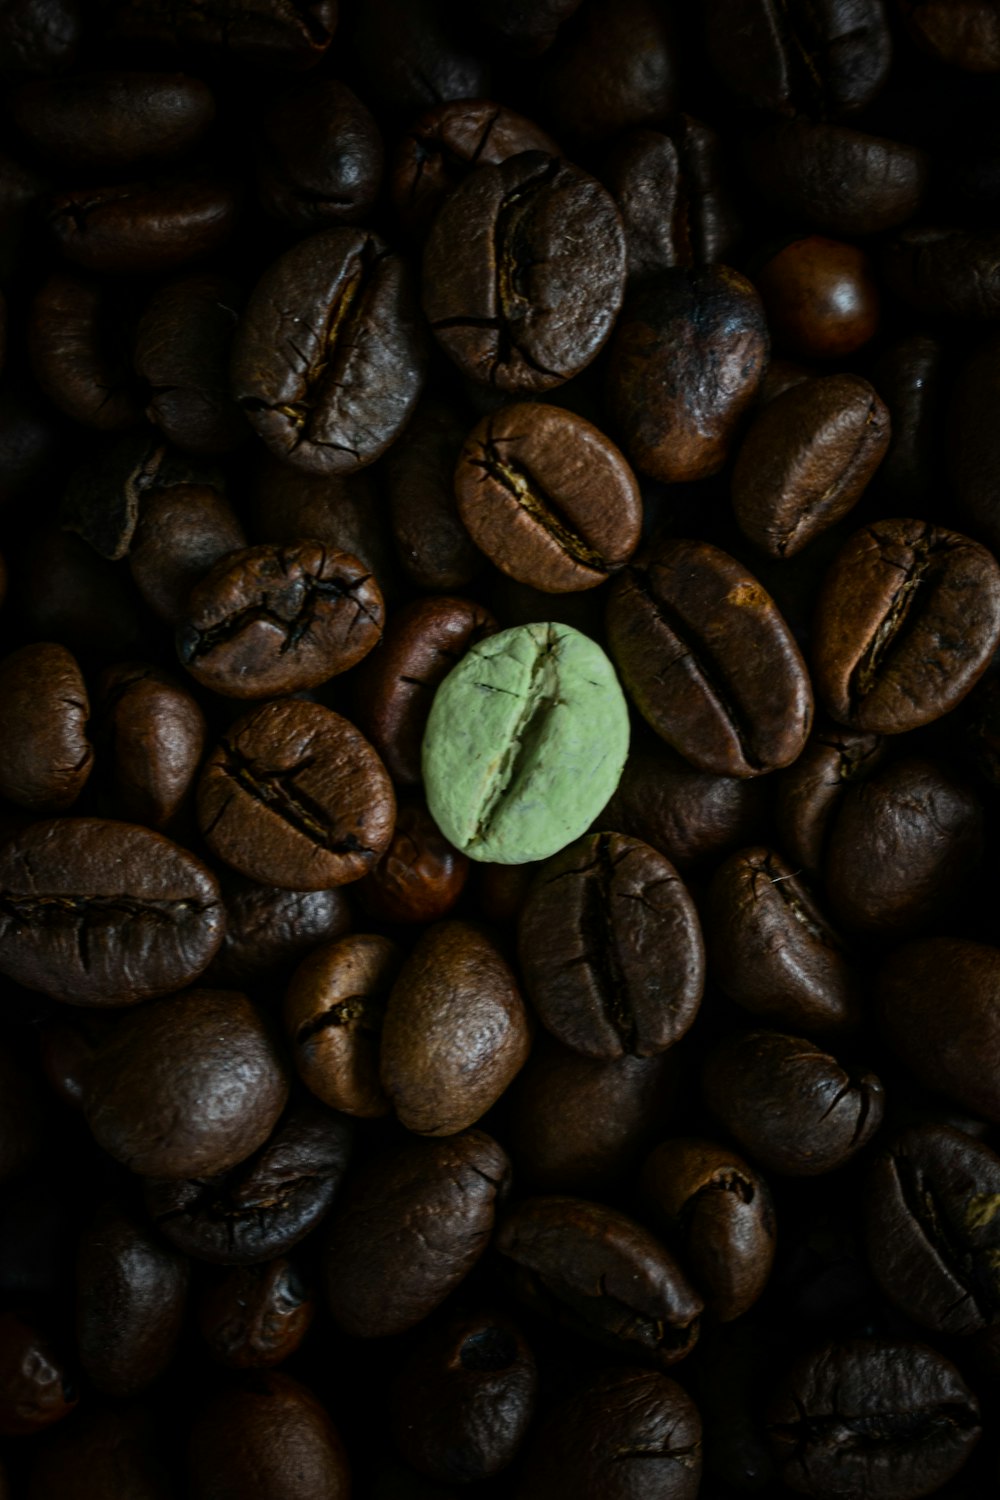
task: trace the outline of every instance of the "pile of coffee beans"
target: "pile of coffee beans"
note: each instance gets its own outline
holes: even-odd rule
[[[96,0],[4,0],[0,14],[0,1500],[721,1500],[801,1494],[820,1500],[996,1500],[1000,1480],[1000,12],[993,0]]]

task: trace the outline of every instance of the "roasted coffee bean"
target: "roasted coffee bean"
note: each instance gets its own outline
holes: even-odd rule
[[[172,1500],[173,1495],[151,1412],[140,1407],[104,1405],[89,1401],[72,1423],[58,1429],[34,1457],[27,1494],[30,1500],[45,1500],[57,1494],[64,1500],[98,1500],[117,1492],[136,1500]],[[6,1492],[0,1487],[0,1496],[7,1500]]]
[[[727,260],[738,236],[737,223],[724,178],[721,141],[714,129],[682,113],[665,133],[644,129],[630,132],[611,147],[603,162],[602,179],[616,200],[623,217],[626,237],[628,273],[631,284],[676,266],[690,268]]]
[[[385,459],[384,474],[389,500],[391,528],[397,556],[410,581],[418,588],[444,592],[467,588],[482,570],[486,561],[472,542],[459,517],[453,483],[454,471],[469,425],[443,402],[427,399],[421,403],[410,425]]]
[[[629,458],[640,472],[668,483],[702,479],[717,473],[724,465],[739,423],[753,400],[766,367],[769,343],[763,308],[753,285],[736,271],[722,266],[693,270],[671,269],[630,297],[615,332],[609,361],[607,399],[609,413]]]
[[[471,1131],[446,1140],[410,1140],[358,1170],[333,1217],[323,1253],[327,1301],[336,1323],[351,1336],[376,1337],[405,1332],[433,1311],[468,1274],[487,1248],[498,1200],[507,1193],[510,1167],[501,1146],[483,1132]]]
[[[479,38],[466,36],[461,17],[435,0],[370,0],[358,13],[353,37],[367,97],[372,94],[391,116],[408,117],[448,101],[491,97],[489,63],[473,48]]]
[[[711,975],[723,990],[741,1006],[778,1024],[821,1035],[837,1034],[856,1028],[862,1016],[862,988],[859,974],[850,962],[842,941],[795,870],[774,851],[760,846],[737,852],[720,866],[713,877],[705,913],[707,945]]]
[[[135,373],[152,387],[145,414],[170,441],[195,454],[219,454],[231,451],[250,435],[242,413],[229,393],[228,370],[230,348],[238,316],[239,295],[235,286],[225,277],[202,271],[160,288],[147,304],[137,326],[134,353]]]
[[[147,606],[157,617],[176,627],[186,618],[192,588],[221,560],[246,546],[246,536],[234,511],[219,491],[209,484],[183,484],[154,490],[142,503],[129,554],[130,571]]]
[[[744,154],[752,183],[765,200],[793,220],[803,221],[823,233],[848,236],[875,234],[901,225],[917,214],[927,186],[928,160],[923,151],[893,140],[866,134],[843,126],[797,119],[768,128],[749,143]]]
[[[425,1334],[396,1378],[390,1398],[390,1419],[394,1441],[401,1454],[417,1471],[443,1483],[466,1483],[490,1478],[507,1467],[520,1449],[534,1414],[538,1380],[533,1354],[515,1325],[507,1317],[475,1314],[455,1317]]]
[[[901,1132],[874,1162],[868,1179],[866,1229],[868,1258],[885,1295],[915,1322],[938,1333],[965,1337],[995,1325],[1000,1317],[1000,1226],[996,1221],[996,1207],[1000,1199],[1000,1159],[989,1147],[954,1128],[928,1125]]]
[[[743,102],[777,114],[817,113],[835,118],[861,109],[873,100],[885,83],[892,57],[891,36],[882,0],[792,0],[777,7],[772,0],[742,0],[734,7],[721,0],[712,0],[704,9],[705,35],[711,62],[725,83]]]
[[[396,612],[378,650],[366,662],[358,692],[360,719],[397,785],[419,785],[421,778],[421,746],[434,692],[446,676],[472,647],[496,633],[498,623],[484,607],[467,599],[436,597],[415,601]]]
[[[451,194],[434,223],[424,255],[423,308],[443,349],[469,378],[502,391],[537,394],[565,382],[591,362],[607,339],[622,303],[625,277],[625,242],[621,220],[613,201],[597,181],[575,167],[535,150],[476,170]]]
[[[376,579],[388,605],[395,586],[396,567],[382,504],[366,471],[351,476],[310,474],[277,461],[269,455],[262,455],[262,462],[257,462],[251,499],[249,531],[254,542],[291,546],[306,538],[357,557]]]
[[[883,1085],[874,1074],[849,1071],[806,1039],[774,1032],[756,1031],[733,1035],[710,1055],[703,1074],[703,1089],[708,1106],[751,1158],[768,1170],[791,1176],[817,1176],[842,1166],[870,1140],[881,1123],[884,1105]]]
[[[1000,318],[1000,274],[998,270],[1000,234],[993,228],[912,228],[904,230],[884,248],[882,259],[882,273],[887,286],[898,297],[923,316],[942,315],[993,322]]]
[[[536,93],[556,123],[557,130],[581,145],[608,139],[625,129],[657,122],[676,108],[680,83],[679,68],[672,17],[652,0],[589,0],[580,9],[572,25],[563,30],[540,66]]]
[[[849,788],[874,772],[884,758],[886,743],[879,736],[842,729],[825,727],[815,730],[795,764],[776,777],[775,821],[782,848],[792,861],[813,877],[818,877],[824,865],[827,845],[840,807]]]
[[[880,768],[868,779],[846,790],[830,835],[825,870],[827,890],[832,909],[845,926],[890,938],[926,931],[940,925],[972,889],[983,855],[983,807],[973,789],[964,781],[929,761],[908,757]]]
[[[531,1024],[514,974],[497,947],[479,928],[467,922],[445,921],[427,928],[405,961],[390,993],[383,1026],[380,1059],[380,1080],[403,1126],[421,1135],[448,1136],[470,1127],[495,1103],[527,1059],[531,1041]]]
[[[899,0],[898,8],[909,34],[922,50],[947,63],[974,73],[991,73],[1000,71],[1000,28],[995,10],[986,0],[959,0],[958,4],[943,0]]]
[[[281,1063],[262,1021],[246,997],[237,992],[191,989],[130,1012],[100,1045],[88,1068],[84,1093],[84,1113],[97,1142],[112,1156],[135,1173],[176,1178],[222,1172],[246,1158],[269,1136],[285,1104],[289,1088]]]
[[[377,124],[368,109],[344,82],[316,78],[277,97],[264,114],[257,160],[257,189],[263,211],[301,233],[363,219],[375,202],[382,180],[383,146]]]
[[[887,451],[890,437],[890,414],[871,385],[859,376],[834,375],[805,380],[776,396],[754,420],[737,455],[732,482],[733,510],[745,536],[773,557],[790,558],[849,512],[861,497]]]
[[[266,544],[226,556],[192,589],[186,616],[176,632],[179,660],[201,685],[230,698],[261,698],[311,689],[357,663],[380,639],[385,611],[379,586],[358,559],[311,541],[280,549]]]
[[[295,1265],[283,1256],[260,1264],[238,1267],[230,1271],[205,1294],[199,1310],[199,1328],[214,1360],[235,1369],[265,1368],[280,1364],[296,1351],[311,1326],[315,1312],[315,1302]]]
[[[675,1247],[706,1300],[706,1307],[719,1321],[726,1322],[741,1316],[758,1300],[768,1280],[774,1258],[776,1229],[773,1203],[766,1183],[734,1152],[702,1139],[669,1140],[657,1147],[645,1161],[638,1185],[652,1223]]]
[[[349,1160],[353,1136],[349,1122],[312,1101],[293,1107],[253,1155],[244,1152],[238,1164],[211,1176],[206,1172],[177,1181],[178,1173],[158,1175],[146,1183],[146,1205],[158,1229],[172,1244],[196,1260],[227,1264],[255,1263],[285,1254],[325,1218],[337,1194]]]
[[[985,548],[958,533],[915,520],[878,521],[855,534],[838,554],[824,580],[815,622],[813,664],[817,693],[834,717],[856,729],[882,734],[897,734],[933,721],[956,706],[984,672],[1000,637],[1000,566]]]
[[[197,178],[135,182],[57,194],[49,202],[46,217],[53,240],[66,259],[91,271],[116,274],[164,272],[217,252],[229,238],[235,225],[237,204],[232,188],[220,181]]]
[[[289,977],[292,969],[320,944],[333,942],[345,935],[351,924],[351,914],[344,895],[340,890],[299,891],[261,885],[233,875],[223,877],[222,894],[226,915],[226,928],[223,942],[211,966],[210,977],[225,985],[240,987],[280,983]]]
[[[380,921],[399,923],[434,922],[447,916],[461,896],[469,871],[469,860],[445,840],[423,804],[410,802],[400,807],[389,848],[371,873],[358,888],[358,893],[367,910]]]
[[[73,1005],[125,1006],[191,982],[205,969],[222,941],[224,914],[215,877],[196,858],[167,839],[140,826],[90,818],[64,818],[35,823],[0,844],[0,971],[19,983]]]
[[[589,1379],[582,1389],[556,1407],[538,1430],[528,1453],[519,1490],[520,1500],[544,1500],[563,1489],[584,1500],[697,1500],[702,1468],[702,1428],[697,1408],[680,1385],[656,1371],[614,1368]]]
[[[855,1339],[821,1348],[799,1360],[782,1380],[769,1405],[768,1428],[781,1479],[789,1489],[819,1499],[842,1494],[868,1494],[884,1500],[913,1500],[937,1490],[962,1467],[981,1435],[978,1402],[950,1361],[922,1344],[878,1339]]]
[[[113,1011],[77,1010],[73,1012],[64,1011],[43,1025],[40,1035],[41,1052],[40,1059],[46,1081],[61,1101],[75,1110],[82,1110],[88,1070],[97,1048],[113,1027],[117,1019]],[[13,1082],[10,1086],[12,1097],[16,1095],[17,1089]],[[12,1139],[8,1132],[8,1150]]]
[[[812,718],[812,693],[804,663],[790,631],[768,594],[737,560],[704,541],[669,541],[642,556],[615,581],[608,604],[607,626],[610,649],[632,701],[653,729],[698,769],[720,775],[746,777],[768,772],[793,762],[805,744]]]
[[[255,709],[235,722],[207,762],[197,790],[198,824],[211,851],[249,879],[294,890],[321,890],[359,879],[374,867],[390,843],[395,817],[395,800],[390,780],[372,747],[347,720],[315,703],[279,699]]]
[[[899,947],[882,966],[877,988],[880,1021],[889,1046],[920,1083],[947,1096],[981,1118],[1000,1124],[1000,1075],[996,1061],[1000,1055],[1000,948],[954,938],[931,938]]]
[[[766,261],[754,279],[765,309],[776,348],[802,359],[838,359],[852,355],[871,340],[880,326],[880,302],[869,257],[859,247],[840,241],[814,236],[792,241]]]
[[[348,1500],[351,1486],[349,1465],[343,1443],[324,1406],[306,1387],[281,1372],[263,1372],[244,1377],[241,1384],[213,1395],[200,1409],[191,1435],[189,1456],[190,1494],[193,1500],[311,1500],[322,1495],[325,1500]]]
[[[206,728],[203,714],[192,696],[173,678],[144,663],[124,663],[106,670],[99,683],[100,730],[106,741],[115,808],[123,818],[156,829],[166,829],[189,796],[204,748]]]
[[[593,1060],[543,1037],[537,1042],[528,1061],[506,1097],[510,1111],[506,1129],[518,1184],[535,1192],[599,1195],[613,1190],[652,1142],[664,1132],[677,1103],[675,1056],[667,1052],[646,1059],[628,1055],[613,1061]]]
[[[276,457],[315,474],[348,473],[374,461],[391,445],[412,413],[424,379],[426,351],[408,266],[374,234],[345,227],[325,231],[298,242],[266,271],[252,293],[237,330],[233,356],[233,392],[256,431]]]
[[[167,1368],[175,1352],[184,1318],[189,1276],[187,1261],[158,1239],[121,1204],[104,1204],[85,1229],[77,1255],[76,1272],[77,1286],[76,1325],[77,1347],[83,1372],[99,1391],[115,1397],[129,1396],[147,1387]]]
[[[570,1197],[540,1197],[523,1200],[501,1223],[495,1241],[515,1295],[531,1309],[545,1314],[567,1329],[606,1346],[619,1355],[666,1367],[687,1356],[696,1343],[703,1304],[668,1251],[641,1226],[613,1208]]]
[[[328,48],[337,26],[338,0],[309,0],[300,7],[286,7],[272,0],[170,0],[165,4],[152,0],[116,0],[111,10],[110,36],[124,41],[222,49],[246,64],[302,69],[318,64]]]
[[[899,338],[881,356],[872,369],[872,381],[889,410],[891,421],[890,445],[879,471],[879,479],[907,508],[914,503],[927,503],[940,479],[943,448],[941,425],[944,401],[944,348],[940,341],[922,333]],[[977,460],[974,448],[975,416],[971,415],[959,451],[963,461],[953,481],[962,501],[972,513],[976,512],[965,484],[965,474],[974,474]],[[983,377],[979,373],[963,394],[967,402]]]
[[[62,646],[38,642],[21,648],[0,661],[0,734],[6,749],[0,765],[0,795],[34,812],[63,812],[77,800],[93,769],[94,751],[87,734],[90,708],[86,686],[76,659]]]
[[[519,959],[528,995],[543,1024],[561,1043],[588,1056],[608,1060],[628,1055],[651,1056],[674,1045],[688,1031],[696,1015],[704,987],[704,946],[694,903],[670,862],[645,843],[612,832],[587,835],[548,861],[539,872],[521,909],[518,934]]]
[[[496,164],[527,151],[541,151],[554,158],[560,154],[558,145],[536,124],[513,111],[485,99],[462,99],[430,109],[416,120],[402,140],[396,154],[390,182],[393,205],[405,229],[417,239],[425,238],[435,217],[452,191],[479,165]]]
[[[402,951],[390,939],[376,935],[358,934],[315,948],[297,968],[285,996],[284,1019],[296,1067],[305,1085],[325,1103],[349,1115],[370,1118],[388,1113],[392,1106],[379,1081],[379,1046],[388,996],[402,963]]]
[[[642,525],[642,503],[636,479],[620,451],[588,421],[558,407],[527,403],[507,407],[481,421],[467,438],[454,476],[459,515],[474,543],[505,573],[547,593],[573,592],[598,586],[627,562],[639,543]]]
[[[79,1398],[78,1388],[61,1355],[45,1334],[10,1311],[5,1311],[0,1314],[0,1435],[7,1437],[31,1434],[62,1420],[73,1410]]]
[[[21,85],[10,98],[10,113],[18,130],[62,171],[114,171],[142,161],[166,162],[193,149],[202,139],[215,117],[215,103],[209,87],[199,79],[180,73],[120,72],[81,73]]]
[[[193,475],[193,466],[185,457],[169,450],[164,437],[155,430],[145,425],[104,443],[73,470],[59,509],[60,526],[78,534],[103,557],[115,562],[128,555],[137,524],[141,505],[146,496],[158,488],[189,482]]]
[[[137,424],[142,418],[142,397],[131,368],[131,342],[124,303],[106,285],[73,273],[55,272],[47,279],[33,300],[27,338],[32,370],[43,392],[59,409],[74,420],[106,432],[121,431]]]
[[[16,0],[5,9],[0,37],[0,64],[5,72],[46,73],[63,68],[71,62],[80,43],[84,17],[77,0]]]

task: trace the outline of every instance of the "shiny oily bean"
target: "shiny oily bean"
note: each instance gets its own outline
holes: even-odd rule
[[[0,795],[32,812],[64,812],[77,800],[88,780],[94,763],[94,751],[88,736],[90,705],[84,678],[73,655],[61,645],[41,642],[21,647],[0,661],[0,733],[5,749],[0,765]]]
[[[886,743],[879,736],[823,726],[814,732],[795,764],[775,778],[775,824],[781,846],[795,864],[812,877],[818,877],[824,865],[826,850],[832,828],[836,826],[837,813],[849,788],[872,773],[884,758]]]
[[[52,238],[66,259],[91,271],[119,275],[168,271],[218,252],[234,230],[237,204],[234,190],[224,182],[194,177],[133,182],[56,194],[50,201],[46,216]]]
[[[766,1182],[734,1152],[705,1140],[681,1139],[663,1142],[648,1156],[639,1179],[639,1191],[652,1223],[676,1249],[705,1298],[707,1310],[723,1323],[742,1316],[760,1297],[770,1276],[776,1245],[776,1223],[773,1203]]]
[[[857,1028],[862,1016],[862,984],[838,935],[797,873],[773,850],[759,846],[741,851],[724,862],[713,877],[705,909],[706,939],[711,974],[727,995],[745,1008],[778,1024],[821,1035],[838,1034]]]
[[[312,1324],[316,1305],[301,1275],[289,1259],[282,1257],[261,1264],[234,1268],[208,1290],[201,1302],[198,1317],[199,1329],[212,1357],[220,1364],[236,1369],[265,1368],[278,1365],[295,1353]]]
[[[666,1367],[686,1357],[697,1340],[703,1304],[670,1253],[644,1228],[613,1208],[572,1197],[526,1198],[502,1220],[494,1243],[515,1296],[533,1311],[544,1313],[562,1327],[608,1348],[620,1356]]]
[[[899,734],[935,720],[955,707],[985,671],[1000,638],[1000,566],[986,549],[969,538],[920,520],[879,520],[855,534],[839,552],[824,580],[817,608],[812,655],[817,694],[834,718],[855,729],[881,734]]]
[[[807,360],[847,358],[865,346],[879,329],[881,306],[873,266],[867,254],[856,245],[819,236],[812,236],[788,242],[767,260],[754,276],[776,347],[794,357]]]
[[[190,1436],[188,1493],[192,1500],[313,1500],[348,1500],[351,1487],[349,1463],[343,1443],[324,1406],[308,1388],[281,1372],[255,1372],[237,1385],[214,1393],[200,1408]]]
[[[191,591],[221,560],[246,547],[247,539],[239,520],[223,494],[212,485],[191,483],[156,489],[143,500],[128,555],[131,574],[146,605],[156,616],[176,628],[187,622]]]
[[[803,1038],[772,1032],[757,1031],[734,1035],[711,1053],[703,1072],[703,1090],[707,1104],[748,1155],[766,1169],[789,1176],[814,1176],[839,1168],[866,1145],[881,1123],[884,1105],[883,1085],[875,1075],[849,1073],[836,1059]]]
[[[345,896],[340,890],[300,891],[262,885],[234,875],[223,875],[222,891],[226,914],[226,933],[210,971],[211,978],[227,986],[242,987],[282,984],[306,955],[320,944],[333,942],[343,936],[351,927],[351,913]]]
[[[607,625],[610,650],[630,697],[650,726],[698,769],[719,775],[749,777],[775,770],[794,761],[805,744],[812,718],[812,694],[806,669],[793,636],[769,595],[738,561],[707,542],[670,540],[644,555],[615,582],[608,602]]]
[[[456,470],[455,483],[459,515],[474,543],[505,573],[547,593],[573,592],[598,586],[628,561],[640,541],[643,508],[636,479],[620,451],[588,421],[560,408],[526,403],[507,407],[483,419],[467,438]]]
[[[11,114],[18,128],[42,154],[54,161],[62,171],[120,170],[142,160],[165,161],[185,153],[201,141],[216,114],[212,92],[202,80],[179,73],[114,71],[76,74],[33,81],[17,89],[11,97]]]
[[[519,960],[528,995],[543,1024],[561,1043],[588,1056],[607,1060],[629,1055],[648,1057],[673,1046],[688,1031],[697,1013],[704,986],[704,946],[695,906],[672,864],[649,846],[618,834],[600,833],[585,836],[545,863],[539,872],[521,910],[518,933]]]
[[[206,726],[204,716],[194,698],[172,677],[145,663],[124,663],[103,672],[99,685],[100,730],[110,771],[114,808],[123,818],[160,830],[171,823],[191,792],[205,745]]]
[[[311,1092],[330,1106],[352,1116],[374,1118],[388,1113],[392,1106],[379,1081],[379,1049],[387,999],[402,962],[402,950],[388,938],[358,933],[315,949],[299,965],[288,988],[284,1006],[284,1021],[298,1074]]]
[[[257,546],[224,558],[192,590],[186,616],[177,629],[177,651],[182,664],[201,685],[228,697],[259,698],[311,689],[359,662],[380,639],[385,610],[378,584],[357,558],[310,541],[287,547]]]
[[[890,414],[871,385],[858,376],[836,375],[805,380],[775,397],[754,420],[737,455],[732,482],[733,510],[745,536],[773,557],[790,558],[848,513],[861,497],[886,453],[890,438]]]
[[[331,44],[338,20],[338,0],[310,0],[300,9],[289,9],[270,3],[256,4],[251,0],[237,0],[236,5],[203,4],[196,0],[173,0],[168,8],[149,8],[135,0],[115,0],[110,13],[109,34],[114,40],[160,46],[205,48],[214,51],[216,64],[229,60],[243,66],[298,70],[318,64]]]
[[[358,887],[358,893],[366,909],[378,920],[399,923],[430,922],[441,920],[450,913],[462,894],[470,867],[468,858],[446,841],[423,804],[410,802],[400,807],[390,845],[372,872]]]
[[[383,146],[377,123],[365,105],[345,83],[327,78],[314,78],[276,97],[264,114],[257,160],[257,192],[263,210],[300,234],[362,219],[372,208],[382,180]]]

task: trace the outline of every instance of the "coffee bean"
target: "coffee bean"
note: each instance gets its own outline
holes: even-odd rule
[[[280,1257],[261,1264],[237,1267],[230,1271],[206,1293],[199,1311],[199,1328],[215,1361],[234,1369],[265,1368],[282,1363],[296,1351],[312,1324],[316,1306],[298,1270],[286,1257]]]
[[[300,469],[293,469],[267,455],[257,466],[251,502],[249,531],[254,542],[291,546],[307,538],[356,557],[376,579],[388,605],[395,590],[397,569],[382,504],[366,470],[350,476],[309,474]]]
[[[940,341],[925,334],[914,334],[895,340],[877,360],[872,371],[872,381],[889,410],[891,419],[891,442],[878,474],[881,481],[907,510],[917,504],[926,503],[940,481],[944,446],[941,429],[945,392],[944,348]],[[970,505],[963,478],[956,477],[955,484],[964,503]],[[970,455],[966,473],[975,471],[976,457],[974,451]],[[961,451],[974,448],[974,440],[970,431]],[[971,390],[965,390],[966,399],[971,398]],[[970,428],[977,419],[970,415]],[[973,384],[978,389],[978,377]]]
[[[10,108],[15,125],[34,147],[64,171],[120,170],[142,160],[166,162],[193,149],[203,138],[215,115],[215,103],[209,87],[199,79],[181,74],[120,71],[78,74],[26,83],[12,94]]]
[[[707,542],[670,541],[643,555],[616,581],[609,598],[607,624],[610,649],[631,698],[651,727],[698,769],[728,776],[755,776],[791,763],[802,750],[812,720],[812,692],[796,642],[769,595],[738,561]]]
[[[167,828],[189,796],[204,748],[206,728],[204,716],[194,699],[173,678],[144,663],[124,663],[103,673],[99,685],[101,731],[106,740],[115,809],[127,820],[140,822],[153,829]]]
[[[880,302],[870,260],[862,249],[842,241],[813,236],[792,241],[766,261],[754,277],[777,348],[802,359],[836,359],[850,356],[867,344],[877,332],[880,320]]]
[[[128,555],[137,525],[141,503],[151,491],[191,481],[195,469],[183,456],[169,451],[165,439],[155,430],[144,425],[109,441],[73,469],[58,515],[63,528],[77,533],[103,557],[115,562]]]
[[[341,890],[299,891],[261,885],[234,875],[222,877],[222,893],[226,914],[226,929],[223,941],[209,972],[212,980],[231,987],[281,984],[289,978],[294,967],[319,944],[330,943],[342,937],[351,927],[351,913]]]
[[[127,310],[121,300],[106,285],[73,273],[54,272],[42,286],[33,303],[28,330],[28,349],[34,374],[42,390],[57,407],[73,419],[106,432],[121,431],[137,424],[143,415],[140,391],[131,369],[131,339],[127,326]]]
[[[995,229],[928,227],[912,227],[904,230],[883,249],[882,272],[888,288],[922,316],[942,315],[993,322],[1000,318],[1000,277],[997,270],[1000,237]]]
[[[348,721],[317,704],[292,700],[278,700],[255,709],[236,721],[208,760],[199,783],[197,798],[199,826],[211,851],[248,878],[294,890],[321,890],[359,879],[375,865],[388,846],[396,816],[392,784],[375,752]]]
[[[236,287],[224,277],[204,272],[190,275],[157,291],[147,304],[136,329],[134,360],[136,374],[152,387],[145,415],[171,440],[190,453],[211,455],[229,452],[250,436],[244,417],[229,393],[228,369],[231,344],[237,320],[240,298]]]
[[[56,194],[50,199],[46,216],[52,238],[66,259],[88,270],[123,275],[168,271],[216,252],[227,242],[235,226],[237,201],[229,185],[206,178],[180,178],[160,181],[141,181]]]
[[[191,591],[221,560],[246,547],[246,538],[239,520],[221,493],[209,484],[182,484],[153,490],[142,503],[129,554],[130,571],[144,601],[156,616],[177,628],[187,617]]]
[[[6,749],[0,768],[0,795],[34,812],[63,812],[76,801],[88,780],[95,755],[87,734],[90,709],[86,686],[78,665],[69,651],[55,644],[38,643],[20,648],[0,661],[0,730]]]
[[[816,730],[796,762],[776,778],[775,822],[782,847],[796,864],[813,877],[818,877],[824,866],[827,846],[832,830],[836,825],[838,811],[849,788],[874,772],[884,757],[887,743],[877,736],[843,729],[822,727]]]
[[[411,802],[400,806],[390,846],[373,870],[358,887],[358,893],[367,910],[380,921],[400,923],[435,922],[447,916],[461,896],[469,871],[469,860],[444,840],[424,804]]]
[[[379,129],[369,110],[345,83],[329,79],[316,79],[278,96],[267,109],[261,127],[261,140],[257,160],[257,191],[263,211],[301,233],[362,220],[373,206],[382,181],[383,147]]]
[[[400,440],[392,448],[385,461],[385,483],[389,498],[391,526],[397,556],[409,580],[420,589],[448,592],[468,587],[485,566],[485,559],[474,545],[459,517],[453,483],[455,466],[467,432],[467,423],[446,404],[425,398]]]
[[[201,1408],[191,1434],[189,1460],[191,1500],[310,1500],[321,1495],[333,1500],[349,1500],[350,1472],[344,1445],[324,1406],[306,1387],[280,1372],[262,1372],[243,1377],[243,1383],[215,1393]]]
[[[61,1355],[42,1332],[8,1310],[0,1314],[0,1434],[7,1437],[31,1434],[62,1420],[72,1411],[79,1399],[79,1391]]]
[[[466,34],[463,19],[433,0],[372,0],[359,11],[352,36],[367,97],[372,95],[390,116],[410,118],[418,112],[449,101],[491,97],[489,64],[473,45],[480,39]]]
[[[297,69],[316,65],[327,51],[337,26],[338,0],[310,0],[300,9],[287,10],[275,0],[172,0],[165,6],[153,0],[116,0],[111,8],[110,37],[128,42],[219,49],[232,55],[239,63]]]
[[[0,845],[0,973],[69,1004],[106,1006],[127,1005],[191,982],[205,969],[221,943],[224,920],[217,881],[196,858],[167,839],[137,825],[87,818],[66,818],[37,822]]]
[[[947,63],[974,73],[989,73],[1000,71],[1000,30],[995,12],[985,0],[964,0],[958,7],[943,0],[900,0],[898,8],[908,33],[922,50]]]

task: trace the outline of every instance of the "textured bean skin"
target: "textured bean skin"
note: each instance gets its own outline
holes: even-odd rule
[[[350,1472],[342,1440],[320,1401],[303,1385],[281,1372],[261,1372],[245,1378],[243,1383],[216,1394],[200,1413],[191,1435],[189,1455],[190,1492],[194,1500],[307,1500],[321,1495],[332,1500],[349,1500]]]
[[[200,1330],[215,1360],[230,1368],[262,1368],[281,1363],[295,1352],[311,1325],[316,1306],[294,1264],[282,1257],[258,1265],[234,1269],[212,1288],[203,1301],[199,1313]]]
[[[95,755],[87,735],[90,704],[84,679],[73,654],[57,644],[40,643],[20,648],[0,662],[0,730],[6,749],[0,768],[0,794],[33,812],[61,812],[73,805],[88,780]]]
[[[200,79],[177,73],[115,72],[76,75],[68,78],[39,80],[20,87],[12,98],[12,114],[17,125],[39,150],[65,168],[68,164],[81,171],[116,169],[144,160],[168,160],[185,152],[199,141],[214,118],[215,106],[211,90]]]

